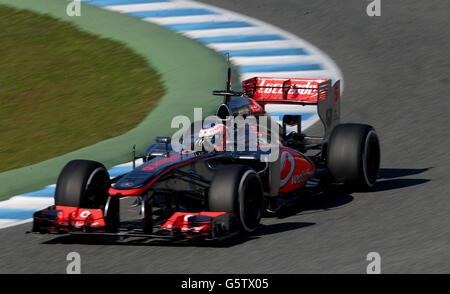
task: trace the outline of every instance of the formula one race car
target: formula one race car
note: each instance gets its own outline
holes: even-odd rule
[[[218,107],[214,122],[201,121],[186,128],[185,133],[179,140],[168,137],[157,137],[156,142],[147,149],[142,157],[143,163],[124,175],[111,179],[106,168],[101,163],[85,160],[72,160],[62,170],[57,181],[55,196],[55,205],[34,213],[33,232],[82,234],[171,239],[206,239],[221,240],[239,233],[249,234],[256,231],[264,213],[276,214],[284,203],[312,195],[320,195],[330,184],[339,183],[353,190],[368,190],[375,184],[380,161],[380,149],[377,135],[373,127],[363,124],[340,124],[340,84],[338,80],[333,86],[329,79],[305,79],[256,77],[243,81],[243,92],[231,91],[231,75],[229,69],[226,91],[214,91],[213,94],[223,96],[225,101]],[[265,112],[266,105],[315,106],[324,127],[324,135],[320,137],[307,136],[301,132],[301,115],[284,115],[280,123]],[[135,197],[140,209],[140,227],[127,228],[121,227],[120,208],[120,198]],[[239,117],[244,123],[239,125]]]

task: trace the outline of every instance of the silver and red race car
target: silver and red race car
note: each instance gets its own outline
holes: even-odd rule
[[[215,120],[195,122],[187,128],[182,138],[157,137],[156,142],[147,149],[142,157],[143,163],[124,175],[111,179],[106,168],[101,163],[87,160],[72,160],[62,170],[57,181],[54,205],[35,213],[32,231],[42,233],[60,233],[158,238],[174,240],[185,239],[199,239],[222,240],[240,233],[251,234],[257,230],[263,214],[276,214],[285,204],[313,195],[318,195],[336,184],[343,185],[353,190],[368,190],[375,184],[380,161],[380,149],[377,135],[373,127],[363,124],[340,124],[340,84],[338,80],[333,86],[329,79],[306,79],[257,77],[243,81],[242,93],[231,90],[231,75],[228,69],[227,90],[212,92],[225,98],[217,109]],[[288,105],[315,106],[325,129],[322,137],[304,135],[301,130],[302,116],[297,114],[286,115],[278,122],[265,111],[268,105]],[[140,206],[139,226],[131,227],[121,225],[120,198],[136,197],[136,205]]]

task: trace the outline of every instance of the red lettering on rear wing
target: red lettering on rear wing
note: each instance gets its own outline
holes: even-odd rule
[[[317,112],[324,126],[324,138],[328,138],[334,128],[340,121],[340,81],[336,81],[333,86],[330,79],[299,79],[260,77],[254,77],[243,81],[243,94],[248,97],[253,99],[260,105],[271,104],[317,105]]]
[[[286,78],[256,77],[244,81],[243,82],[243,92],[247,97],[255,99],[260,104],[265,104],[269,103],[274,104],[286,104],[309,105],[318,105],[318,99],[327,99],[327,92],[331,85],[331,80],[327,79],[300,79],[294,78],[290,79]]]

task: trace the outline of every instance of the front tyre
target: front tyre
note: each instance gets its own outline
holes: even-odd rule
[[[341,124],[335,127],[329,139],[327,154],[327,166],[335,181],[343,183],[353,190],[368,190],[373,187],[376,181],[380,162],[380,148],[377,134],[373,127],[365,124],[355,124],[350,123],[346,124]]]
[[[67,206],[92,209],[102,209],[105,215],[105,220],[108,232],[117,230],[119,223],[119,199],[116,197],[110,197],[108,193],[110,186],[110,177],[108,172],[104,166],[98,162],[87,160],[72,160],[64,167],[59,176],[57,181],[55,195],[55,205],[60,206]]]
[[[209,191],[208,204],[210,211],[233,213],[237,218],[239,230],[244,233],[253,233],[258,228],[263,212],[264,200],[263,191],[263,187],[260,179],[256,172],[250,167],[243,165],[232,165],[222,167],[217,171],[212,180]]]

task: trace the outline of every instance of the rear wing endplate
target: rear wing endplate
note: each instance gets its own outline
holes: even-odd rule
[[[330,80],[326,82],[319,84],[319,91],[317,103],[317,111],[321,121],[322,121],[324,128],[324,138],[329,138],[334,127],[340,123],[340,83],[339,79],[332,87]],[[321,91],[326,91],[325,99],[320,99]]]

